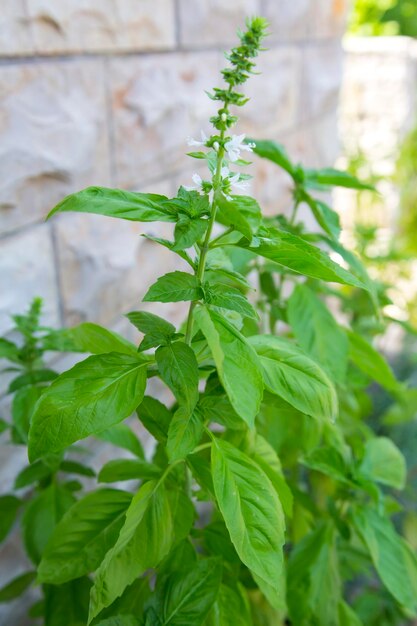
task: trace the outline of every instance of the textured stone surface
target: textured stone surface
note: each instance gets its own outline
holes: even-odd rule
[[[259,14],[260,8],[259,0],[200,0],[196,1],[190,0],[179,0],[180,30],[180,41],[183,46],[198,47],[202,45],[219,44],[226,44],[235,42],[236,30],[243,25],[246,17]]]
[[[208,133],[208,119],[216,110],[216,104],[204,93],[218,83],[219,53],[204,53],[194,54],[188,53],[165,56],[152,56],[118,59],[111,62],[111,82],[115,145],[115,159],[118,185],[124,187],[135,187],[145,181],[165,176],[173,172],[188,161],[184,154],[188,149],[186,141],[188,135],[199,136],[200,129],[204,127]]]
[[[32,38],[29,28],[29,22],[25,7],[25,0],[2,0],[0,10],[0,55],[11,56],[18,55],[25,55],[33,52]]]
[[[41,296],[45,300],[44,317],[45,324],[56,326],[60,324],[57,285],[53,254],[53,250],[49,225],[41,225],[12,237],[0,240],[0,266],[1,270],[0,307],[0,335],[4,334],[11,328],[13,324],[9,317],[11,313],[22,313],[26,310],[31,299],[36,296]]]
[[[173,48],[175,40],[174,0],[90,0],[28,0],[28,7],[36,50],[42,53],[59,53],[63,52],[144,50]]]
[[[123,313],[139,307],[141,300],[152,282],[163,273],[175,269],[178,265],[178,257],[161,246],[140,236],[144,233],[154,236],[172,238],[172,224],[141,224],[93,215],[68,214],[57,217],[54,222],[59,260],[59,268],[65,324],[72,325],[87,320],[103,324],[109,324]],[[171,195],[173,191],[171,186],[153,190]]]
[[[94,61],[49,63],[3,67],[0,72],[0,90],[2,97],[0,112],[0,169],[2,173],[0,185],[0,233],[9,232],[43,218],[47,213],[64,195],[93,183],[98,184],[108,184],[109,174],[108,136],[106,126],[106,108],[102,60]]]
[[[303,120],[315,119],[328,113],[330,114],[337,109],[342,72],[343,54],[339,41],[326,41],[318,44],[306,45],[303,51],[303,79],[301,87],[301,97],[303,104],[301,115]]]
[[[347,14],[351,0],[313,0],[311,3],[311,9],[308,32],[310,36],[324,38],[340,38],[345,31]]]
[[[287,47],[272,49],[258,59],[257,68],[261,75],[255,75],[245,86],[245,92],[251,100],[242,108],[238,131],[259,137],[274,136],[289,130],[296,125],[298,118],[301,76],[301,53],[296,47]],[[272,81],[271,76],[275,77]]]
[[[285,41],[295,39],[300,39],[306,36],[310,19],[310,10],[313,4],[308,0],[262,0],[261,9],[261,14],[266,17],[270,25],[269,29],[270,35],[269,41],[281,40]]]

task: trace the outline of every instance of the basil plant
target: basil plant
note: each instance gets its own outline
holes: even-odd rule
[[[52,531],[37,568],[36,583],[58,591],[44,606],[45,625],[148,626],[277,626],[343,626],[401,624],[417,614],[417,559],[390,517],[400,510],[399,492],[407,481],[403,455],[388,436],[377,435],[369,425],[372,384],[382,386],[396,404],[409,392],[372,344],[371,324],[360,324],[365,318],[384,327],[377,289],[361,262],[339,242],[339,215],[323,201],[323,192],[333,186],[359,189],[368,187],[349,174],[333,169],[309,170],[293,163],[279,143],[233,134],[237,111],[247,100],[240,89],[253,72],[266,27],[263,18],[250,19],[238,45],[227,54],[228,67],[222,71],[224,83],[209,94],[219,108],[210,121],[214,130],[199,140],[190,139],[191,156],[207,166],[207,175],[193,174],[193,187],[181,187],[175,197],[92,187],[64,199],[49,215],[65,211],[86,212],[139,222],[168,222],[173,224],[173,240],[153,239],[179,257],[190,269],[163,274],[148,290],[143,301],[155,303],[189,302],[188,317],[179,328],[156,314],[138,310],[126,314],[130,322],[144,335],[139,347],[97,325],[85,324],[60,334],[59,341],[72,340],[92,355],[59,376],[43,390],[31,416],[29,434],[29,460],[34,465],[90,436],[115,428],[134,413],[155,441],[153,456],[111,460],[99,473],[99,482],[110,484],[133,479],[139,487],[135,491],[103,486],[82,496],[65,512]],[[258,201],[245,193],[250,176],[240,169],[250,165],[246,157],[269,159],[293,181],[293,208],[287,215],[263,216]],[[147,381],[157,376],[173,396],[169,406],[147,393]],[[311,233],[301,220],[308,210],[318,226]],[[361,300],[362,310],[349,305]]]

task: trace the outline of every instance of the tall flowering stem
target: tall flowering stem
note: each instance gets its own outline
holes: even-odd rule
[[[210,208],[210,214],[203,243],[200,247],[200,251],[195,273],[201,283],[204,278],[206,259],[208,253],[220,195],[229,193],[232,184],[236,177],[229,178],[228,173],[223,177],[224,167],[227,163],[227,156],[231,162],[237,161],[241,150],[251,151],[251,146],[243,143],[244,135],[229,137],[227,133],[232,126],[237,122],[237,117],[232,115],[229,109],[231,105],[242,106],[249,100],[235,88],[245,83],[253,72],[255,64],[251,59],[255,58],[261,49],[261,42],[266,34],[267,22],[262,18],[256,17],[246,22],[247,30],[239,35],[241,43],[238,47],[233,48],[226,56],[231,65],[221,71],[227,86],[226,88],[214,88],[213,93],[208,95],[213,99],[222,103],[215,116],[209,119],[217,133],[207,138],[202,132],[202,142],[190,141],[190,145],[201,145],[213,149],[216,155],[216,165],[210,182],[202,182],[202,191],[208,194],[211,199]],[[193,328],[193,311],[198,301],[191,301],[187,321],[185,342],[191,344]]]

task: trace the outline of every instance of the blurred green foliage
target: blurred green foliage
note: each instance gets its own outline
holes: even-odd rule
[[[382,36],[401,35],[413,37],[417,37],[417,0],[356,0],[351,16],[349,28],[349,32],[356,35],[367,36]]]
[[[415,255],[417,252],[417,147],[417,122],[400,145],[399,154],[396,165],[395,181],[400,189],[400,207],[399,222],[400,238],[403,249],[407,252]]]

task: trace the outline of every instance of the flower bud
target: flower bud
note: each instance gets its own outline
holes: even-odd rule
[[[222,113],[221,116],[221,121],[224,122],[227,120],[227,115],[226,113]]]
[[[216,152],[219,150],[219,146],[220,147],[218,142],[216,140],[213,144],[213,147]]]

